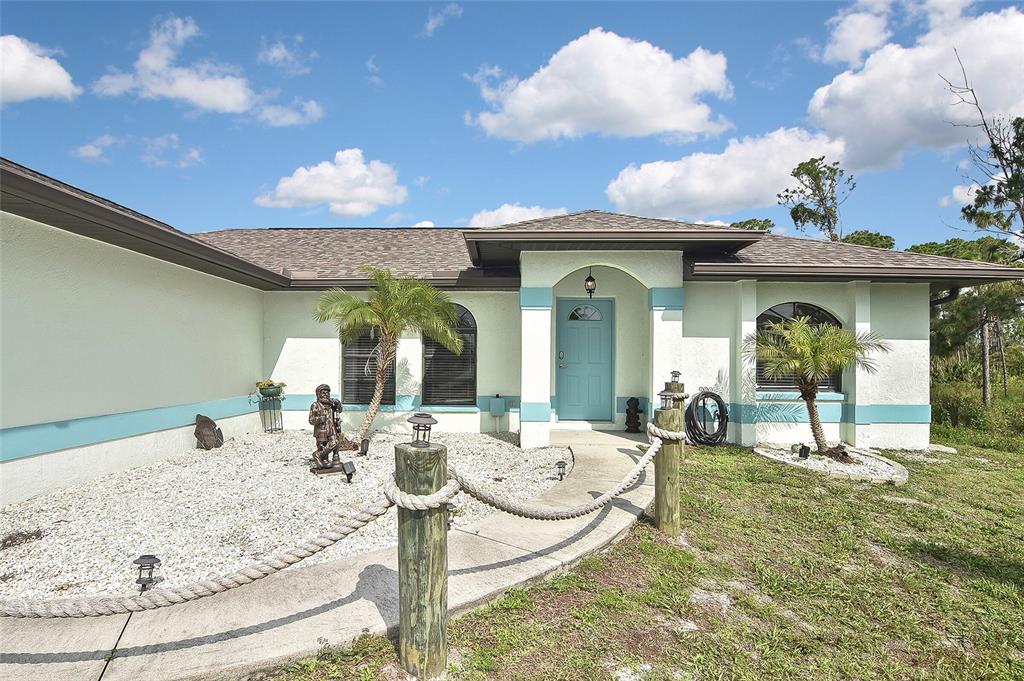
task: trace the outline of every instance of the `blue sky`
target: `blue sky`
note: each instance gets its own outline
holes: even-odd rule
[[[593,208],[709,221],[771,216],[788,233],[795,233],[786,211],[773,204],[795,162],[820,153],[842,161],[857,177],[858,187],[844,207],[844,229],[878,229],[896,236],[899,246],[960,235],[959,205],[970,190],[961,168],[966,130],[949,125],[970,112],[952,107],[936,73],[956,74],[955,46],[989,111],[1024,114],[1024,13],[1014,4],[867,0],[857,3],[376,3],[4,3],[3,156],[190,231],[259,226],[478,225],[552,212]]]

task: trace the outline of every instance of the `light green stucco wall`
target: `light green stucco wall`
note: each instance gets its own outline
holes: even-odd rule
[[[0,213],[0,358],[0,426],[4,428],[247,395],[260,374],[263,319],[262,292],[6,213]]]

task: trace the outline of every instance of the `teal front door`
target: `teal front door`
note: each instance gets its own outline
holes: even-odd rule
[[[559,420],[612,420],[614,403],[613,388],[613,351],[614,305],[611,299],[569,299],[559,298],[557,304],[556,347],[556,409]]]

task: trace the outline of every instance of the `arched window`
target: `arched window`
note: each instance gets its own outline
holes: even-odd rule
[[[456,328],[464,343],[461,355],[456,355],[445,348],[439,343],[428,337],[423,337],[424,366],[422,403],[428,405],[476,405],[477,341],[477,326],[473,316],[465,307],[455,304],[458,317]]]
[[[588,304],[584,304],[575,307],[571,312],[569,316],[569,320],[578,321],[602,321],[602,313],[595,307]]]
[[[776,323],[800,317],[807,317],[812,325],[830,324],[841,327],[840,321],[833,315],[821,308],[810,304],[797,302],[788,302],[773,306],[758,316],[756,321],[758,330],[765,328],[769,323]],[[791,375],[769,378],[764,375],[763,364],[758,361],[756,371],[756,383],[758,389],[796,389],[795,377]],[[837,392],[841,390],[840,373],[838,372],[819,383],[819,390]]]
[[[368,404],[372,398],[376,381],[376,360],[373,354],[377,344],[376,334],[370,331],[354,342],[343,344],[342,361],[342,402],[349,404]],[[395,404],[396,383],[394,362],[391,362],[381,404],[390,405]]]

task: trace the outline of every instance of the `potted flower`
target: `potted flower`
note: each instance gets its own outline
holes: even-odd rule
[[[265,379],[256,383],[256,387],[261,396],[266,397],[278,397],[281,395],[286,384],[282,382],[276,382],[270,379]]]

